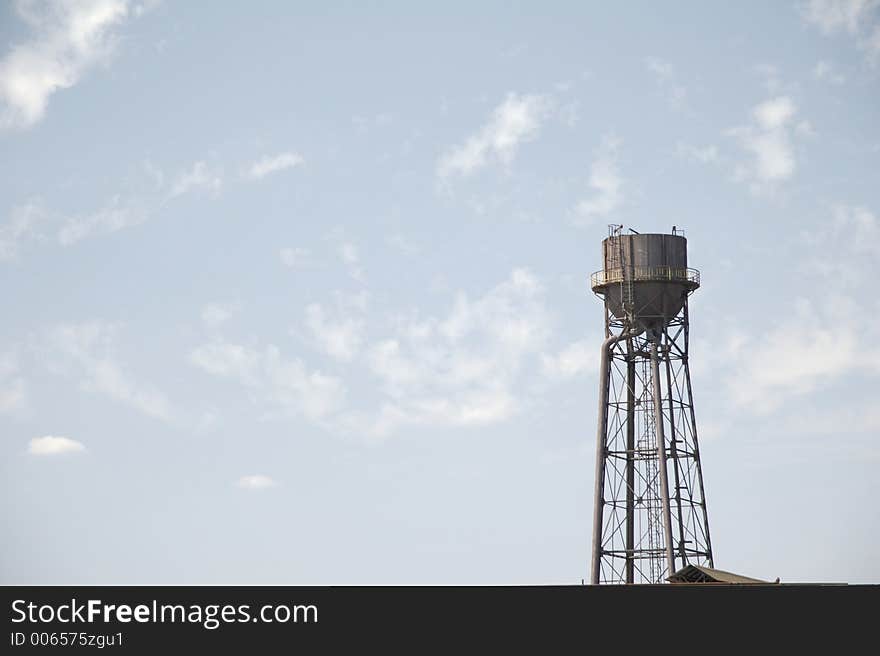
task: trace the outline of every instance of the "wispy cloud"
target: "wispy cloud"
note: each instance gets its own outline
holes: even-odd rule
[[[604,138],[602,143],[596,153],[591,166],[588,185],[592,193],[590,197],[579,202],[575,208],[576,214],[575,223],[584,225],[589,223],[598,217],[604,217],[616,210],[624,201],[623,189],[624,181],[620,174],[618,164],[618,151],[620,144],[619,140],[612,136]]]
[[[420,426],[476,426],[496,423],[511,418],[523,404],[518,399],[517,384],[527,364],[544,349],[549,333],[549,315],[543,303],[543,289],[537,278],[527,269],[515,269],[506,280],[475,300],[460,292],[449,312],[443,317],[412,318],[399,322],[395,334],[375,342],[369,349],[367,360],[370,371],[378,380],[385,398],[377,413],[352,419],[360,432],[379,438],[392,434],[405,427]]]
[[[424,317],[414,309],[390,316],[390,328],[383,336],[367,342],[362,331],[363,295],[340,301],[340,308],[348,308],[351,312],[331,314],[319,303],[306,308],[306,322],[316,347],[349,371],[353,367],[374,380],[373,392],[350,400],[342,378],[307,368],[300,358],[285,358],[278,347],[239,343],[216,338],[197,347],[190,353],[190,362],[210,374],[238,382],[247,389],[255,403],[286,415],[298,415],[328,430],[380,439],[413,427],[463,427],[491,425],[511,418],[527,404],[527,371],[548,368],[548,377],[558,381],[579,374],[588,366],[589,357],[580,353],[581,346],[573,345],[554,355],[546,355],[551,321],[540,280],[527,269],[514,269],[507,279],[476,298],[460,291],[446,314]]]
[[[802,15],[806,21],[818,27],[825,33],[830,34],[840,30],[853,34],[857,33],[864,23],[869,20],[873,11],[880,3],[876,0],[810,0],[801,7]]]
[[[310,256],[310,250],[300,247],[286,247],[279,250],[279,257],[284,265],[291,268],[296,268],[306,263]]]
[[[544,355],[542,359],[543,371],[545,375],[552,379],[568,379],[586,373],[598,371],[599,350],[595,343],[584,340],[580,340],[570,344],[554,355]]]
[[[68,0],[64,2],[39,3],[22,1],[15,3],[16,13],[31,28],[32,34],[29,40],[16,44],[0,62],[0,127],[21,129],[31,127],[44,117],[50,98],[56,91],[74,86],[88,70],[107,60],[114,50],[115,31],[131,13],[127,0]]]
[[[872,322],[865,322],[862,317],[876,315],[880,310],[874,292],[876,273],[876,254],[880,246],[880,218],[866,207],[842,205],[833,209],[829,219],[812,229],[804,231],[798,272],[802,277],[804,290],[813,292],[812,297],[800,297],[782,307],[780,318],[756,334],[742,335],[732,343],[723,358],[730,371],[726,377],[729,396],[738,410],[760,415],[774,411],[792,400],[832,386],[848,376],[865,375],[875,380],[880,374],[880,329]]]
[[[865,54],[867,61],[873,65],[880,61],[880,12],[877,11],[880,6],[880,0],[810,0],[800,7],[802,17],[808,23],[815,26],[825,35],[845,34],[854,38],[858,46]]]
[[[260,474],[256,474],[254,475],[248,475],[240,477],[236,482],[236,486],[240,488],[253,490],[270,488],[278,485],[275,480],[268,476]]]
[[[275,155],[268,155],[251,164],[245,173],[245,177],[254,180],[259,180],[271,174],[287,169],[299,166],[304,163],[304,158],[299,154],[292,152],[285,152]]]
[[[830,62],[822,60],[817,63],[813,69],[813,75],[818,80],[830,82],[838,85],[843,84],[846,80],[844,76],[840,74]]]
[[[0,353],[0,414],[15,412],[24,407],[26,396],[24,379],[20,374],[17,350],[10,350]]]
[[[766,63],[758,63],[754,68],[754,72],[761,77],[765,90],[770,94],[775,94],[779,92],[782,84],[779,67],[777,65]]]
[[[846,242],[852,254],[875,256],[880,250],[880,218],[865,206],[856,206],[840,205],[835,208],[833,216],[832,229],[836,238]]]
[[[709,145],[700,147],[680,142],[676,146],[676,154],[682,157],[704,164],[716,164],[720,159],[720,155],[717,146],[713,145]]]
[[[671,63],[660,58],[654,56],[645,58],[645,65],[649,72],[654,75],[655,79],[662,90],[670,107],[676,110],[680,110],[685,108],[687,92],[684,86],[678,82],[676,72]]]
[[[300,359],[285,359],[278,348],[271,344],[263,348],[233,343],[216,339],[195,348],[190,355],[190,362],[210,374],[235,380],[252,390],[258,397],[287,414],[302,415],[311,420],[319,422],[342,406],[346,392],[341,380],[318,371],[308,371]]]
[[[104,207],[94,213],[67,218],[59,230],[57,236],[59,243],[65,246],[72,245],[95,234],[109,234],[142,223],[147,220],[149,215],[147,210],[118,195],[112,198]]]
[[[29,443],[28,452],[33,455],[44,456],[54,456],[63,454],[74,453],[85,451],[85,446],[80,442],[67,437],[59,436],[45,436],[31,439]]]
[[[328,317],[324,308],[320,304],[314,303],[306,307],[306,325],[310,332],[313,339],[319,346],[322,351],[339,361],[347,362],[353,360],[361,345],[363,337],[364,322],[361,318],[354,316],[342,316],[334,318]]]
[[[416,242],[401,234],[397,233],[391,235],[386,238],[386,243],[403,254],[412,257],[417,255],[422,251]]]
[[[548,114],[552,105],[549,95],[519,95],[511,92],[502,103],[494,109],[487,123],[473,135],[466,139],[464,143],[453,147],[441,156],[437,165],[437,174],[441,181],[446,180],[453,176],[468,176],[495,161],[507,167],[511,164],[521,143],[534,139]]]
[[[66,218],[58,233],[58,240],[63,245],[68,246],[95,235],[113,233],[145,222],[168,202],[189,193],[201,191],[211,193],[218,193],[223,184],[222,174],[202,159],[181,170],[170,185],[167,184],[164,172],[149,162],[145,168],[154,189],[149,192],[125,196],[118,194],[113,196],[101,209],[92,213]]]
[[[219,173],[209,168],[208,164],[204,161],[196,161],[192,167],[181,172],[175,180],[169,194],[171,198],[177,197],[194,190],[203,190],[216,193],[222,186],[222,178]]]
[[[50,368],[64,374],[79,378],[81,387],[86,391],[98,393],[150,416],[161,419],[170,419],[171,408],[166,396],[151,386],[136,382],[121,363],[117,361],[114,355],[118,326],[101,321],[61,324],[50,330],[47,337],[48,361]]]
[[[305,307],[305,342],[332,361],[327,364],[339,373],[306,366],[303,358],[286,356],[273,344],[245,343],[216,336],[192,349],[189,362],[210,375],[236,382],[246,390],[253,403],[271,416],[299,416],[326,430],[378,441],[412,428],[462,428],[488,426],[509,420],[525,409],[549,384],[560,384],[596,370],[597,346],[582,339],[557,348],[551,344],[553,317],[546,305],[544,285],[530,269],[515,267],[503,281],[480,294],[455,292],[446,312],[426,315],[413,306],[398,312],[385,311],[384,327],[372,324],[369,336],[365,329],[366,292],[353,295],[337,293],[335,304],[313,303]],[[350,395],[349,375],[358,381],[356,397]],[[372,380],[365,390],[362,380]]]
[[[386,127],[392,124],[393,116],[389,113],[384,112],[369,116],[365,116],[357,115],[352,117],[352,123],[359,133],[365,133],[373,129]]]
[[[238,302],[215,302],[204,305],[201,311],[201,317],[203,322],[210,327],[217,327],[224,323],[240,311],[242,305]]]
[[[351,241],[344,241],[338,245],[337,253],[346,266],[352,278],[359,282],[363,282],[365,278],[363,270],[360,263],[359,251],[357,245]]]
[[[211,167],[204,161],[197,161],[191,166],[184,168],[169,185],[164,172],[148,161],[144,166],[149,189],[138,192],[112,195],[95,211],[64,214],[47,209],[41,200],[33,199],[12,209],[9,220],[0,226],[0,262],[15,260],[27,244],[45,240],[47,233],[54,232],[58,243],[63,246],[71,246],[91,237],[110,234],[144,223],[170,202],[188,193],[197,191],[218,192],[224,183],[221,172]]]
[[[856,326],[849,322],[835,321],[835,317],[857,312],[857,307],[851,300],[844,298],[832,300],[821,306],[806,298],[801,298],[786,312],[787,316],[758,339],[751,339],[744,343],[733,373],[727,380],[731,398],[736,405],[757,414],[770,412],[792,397],[810,393],[822,386],[828,385],[849,371],[875,368],[880,373],[880,360],[866,356]],[[811,325],[810,331],[802,329],[804,325]]]
[[[792,178],[796,171],[797,164],[793,140],[794,136],[802,136],[808,123],[803,122],[796,124],[794,119],[798,110],[793,100],[787,96],[780,96],[761,103],[754,107],[751,113],[751,124],[727,130],[727,134],[737,139],[744,150],[751,155],[751,161],[739,165],[734,174],[736,179],[748,183],[753,192],[758,192],[769,189]]]
[[[23,244],[27,242],[40,239],[42,236],[38,230],[38,226],[46,221],[48,214],[40,202],[33,200],[22,205],[16,206],[11,212],[9,220],[0,227],[0,262],[14,260],[19,256]]]
[[[805,245],[810,249],[801,260],[802,271],[809,275],[816,275],[825,280],[833,280],[840,290],[857,291],[867,297],[872,295],[872,288],[876,275],[876,255],[880,250],[880,218],[867,207],[842,204],[834,207],[830,219],[824,222],[817,228],[802,231],[802,235]]]

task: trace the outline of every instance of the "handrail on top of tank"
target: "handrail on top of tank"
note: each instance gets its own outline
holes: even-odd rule
[[[627,267],[628,276],[633,282],[644,281],[669,281],[690,283],[698,287],[700,283],[700,274],[698,270],[690,268],[662,266],[653,267]],[[624,282],[624,268],[619,268],[605,270],[601,270],[592,274],[590,278],[591,288],[601,287],[605,285]]]

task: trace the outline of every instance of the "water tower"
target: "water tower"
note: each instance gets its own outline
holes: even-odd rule
[[[603,269],[591,276],[591,289],[604,300],[606,338],[601,348],[591,583],[659,583],[687,564],[713,567],[713,561],[690,380],[688,354],[688,298],[700,285],[699,272],[687,267],[687,240],[675,227],[671,234],[624,234],[622,226],[611,226],[609,237],[602,241]]]

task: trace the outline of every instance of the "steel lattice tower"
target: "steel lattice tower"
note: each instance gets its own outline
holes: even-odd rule
[[[591,289],[605,300],[605,339],[601,349],[591,583],[662,583],[674,572],[688,564],[713,566],[713,561],[688,363],[688,296],[699,287],[699,271],[687,268],[687,241],[674,227],[672,234],[622,234],[622,226],[611,226],[610,236],[603,241],[603,269],[591,277]]]

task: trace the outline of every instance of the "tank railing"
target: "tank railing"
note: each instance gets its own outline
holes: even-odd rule
[[[662,266],[644,267],[626,267],[627,274],[633,282],[644,281],[661,281],[684,282],[700,286],[700,274],[698,270],[690,268]],[[610,284],[624,282],[624,268],[614,268],[614,269],[602,270],[593,273],[590,278],[591,288],[595,288]]]

